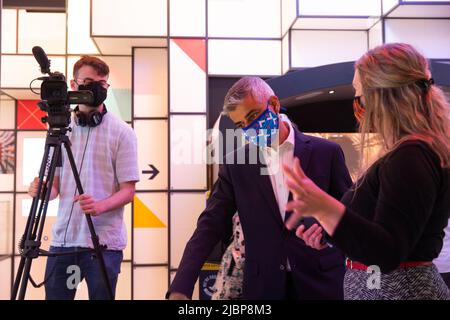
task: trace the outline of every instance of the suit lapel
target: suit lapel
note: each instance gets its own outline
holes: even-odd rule
[[[295,136],[295,140],[294,157],[298,157],[300,159],[300,163],[302,168],[305,173],[307,173],[307,171],[309,163],[311,151],[312,148],[310,142],[311,139],[307,136],[302,133],[295,128],[294,127]]]

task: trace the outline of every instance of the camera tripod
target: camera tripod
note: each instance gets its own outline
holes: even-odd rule
[[[89,248],[72,252],[58,253],[53,253],[40,249],[43,230],[54,178],[56,167],[61,166],[62,145],[64,145],[76,184],[79,195],[84,193],[71,148],[71,143],[66,133],[72,129],[68,128],[54,128],[50,127],[47,133],[44,155],[41,164],[39,174],[39,181],[37,195],[33,200],[23,236],[19,245],[21,253],[21,257],[12,292],[11,300],[15,300],[19,292],[18,299],[22,301],[25,297],[27,286],[29,280],[34,283],[30,276],[30,272],[33,259],[43,256],[52,257],[77,253],[87,251],[95,253],[104,282],[110,298],[112,301],[114,297],[104,261],[102,250],[106,249],[106,246],[100,245],[98,236],[95,231],[91,216],[85,213],[93,245],[93,249]],[[44,184],[44,177],[47,178]]]

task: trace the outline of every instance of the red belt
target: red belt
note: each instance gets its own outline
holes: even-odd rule
[[[403,262],[397,267],[400,268],[408,268],[422,266],[427,266],[432,265],[432,261],[406,261],[408,262]],[[351,259],[346,259],[346,263],[345,263],[347,268],[350,269],[358,270],[367,271],[368,267],[368,266],[358,262],[350,260]]]

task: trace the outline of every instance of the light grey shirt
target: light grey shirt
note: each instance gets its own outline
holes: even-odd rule
[[[119,183],[139,181],[139,172],[138,168],[136,135],[129,125],[110,113],[106,113],[101,124],[95,128],[76,126],[73,119],[71,125],[73,131],[68,134],[72,145],[71,147],[84,191],[98,201],[108,198],[119,190]],[[60,199],[57,219],[53,227],[52,246],[75,247],[93,247],[89,230],[84,214],[81,210],[78,202],[73,202],[74,195],[78,193],[65,148],[62,148],[62,166],[56,173],[60,178]],[[108,249],[115,250],[122,250],[126,247],[127,239],[126,230],[123,219],[123,207],[102,214],[98,216],[92,216],[93,223],[101,244],[106,244]]]

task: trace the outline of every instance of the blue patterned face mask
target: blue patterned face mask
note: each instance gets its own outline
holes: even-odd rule
[[[279,123],[279,116],[268,107],[266,109],[260,116],[247,126],[242,129],[247,140],[257,146],[262,147],[272,146],[272,141],[278,133]]]

